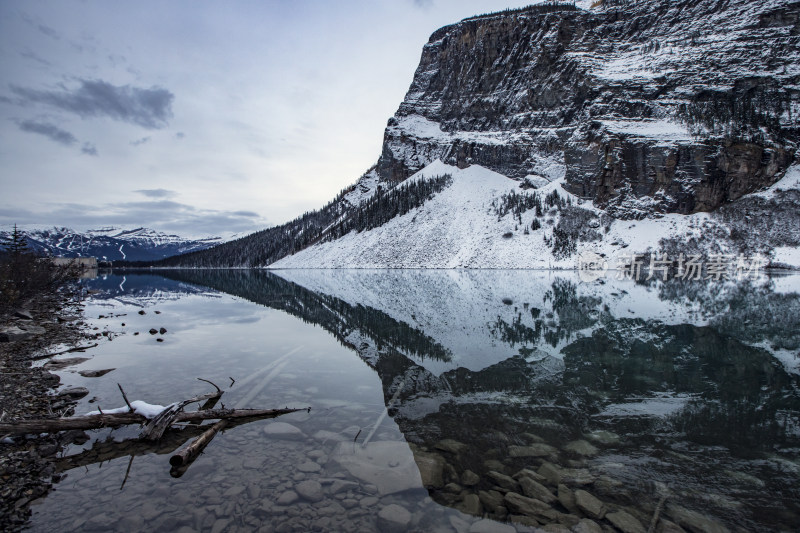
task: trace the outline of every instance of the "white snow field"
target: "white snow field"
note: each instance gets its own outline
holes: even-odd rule
[[[555,258],[552,251],[553,230],[562,214],[553,208],[541,219],[542,229],[530,230],[536,211],[531,209],[521,215],[521,222],[511,212],[499,219],[491,204],[506,194],[537,194],[542,198],[555,191],[560,197],[596,214],[598,223],[603,212],[589,202],[580,200],[563,189],[563,175],[535,190],[519,188],[520,182],[477,165],[461,169],[436,160],[409,178],[408,181],[448,174],[452,175],[452,184],[419,207],[372,230],[350,233],[339,239],[316,244],[271,264],[271,268],[444,268],[535,269],[575,269],[577,255],[585,251],[597,253],[608,259],[610,268],[614,268],[617,258],[624,254],[646,254],[659,251],[661,239],[670,238],[687,241],[701,236],[722,223],[706,212],[689,215],[671,214],[640,220],[613,220],[606,229],[599,227],[600,240],[577,243],[577,253],[568,258]],[[785,177],[767,190],[754,194],[764,196],[781,190],[800,187],[800,167],[794,166],[787,171]],[[775,261],[789,267],[800,268],[800,249],[785,247],[775,252]],[[732,244],[724,241],[719,243],[721,253],[735,253]],[[370,190],[374,189],[374,176],[368,176]]]

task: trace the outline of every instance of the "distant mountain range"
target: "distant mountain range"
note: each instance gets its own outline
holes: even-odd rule
[[[95,257],[102,261],[153,261],[176,255],[205,249],[224,242],[221,237],[211,237],[199,239],[190,239],[145,228],[126,229],[115,227],[109,227],[81,232],[65,227],[52,227],[43,229],[21,228],[30,248],[39,253],[59,257]],[[8,236],[10,229],[2,229],[0,236]]]

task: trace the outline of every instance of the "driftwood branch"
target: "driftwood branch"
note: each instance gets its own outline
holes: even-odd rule
[[[175,453],[189,441],[200,436],[208,426],[190,425],[182,425],[169,428],[158,442],[136,439],[118,440],[112,435],[107,436],[106,440],[93,442],[92,447],[73,455],[54,458],[57,473],[72,469],[122,458],[127,458],[132,455],[171,455]],[[229,419],[227,430],[261,419],[257,417]]]
[[[210,384],[215,387],[218,393],[218,395],[221,395],[223,392],[216,384],[209,380],[201,378],[196,378],[199,380]]]
[[[32,360],[40,360],[50,358],[58,355],[62,355],[68,353],[78,352],[82,352],[88,349],[93,348],[99,346],[99,343],[94,343],[94,344],[83,346],[74,347],[66,350],[54,353],[51,353],[33,357],[29,358]]]
[[[221,397],[222,391],[218,389],[217,393],[209,393],[171,404],[152,419],[148,420],[139,438],[144,438],[150,440],[156,440],[160,439],[164,432],[176,419],[183,411],[184,407],[190,404]]]
[[[0,423],[0,435],[18,435],[36,433],[56,432],[76,429],[80,430],[97,429],[107,427],[117,427],[133,424],[144,424],[148,422],[147,417],[131,412],[52,419],[42,419],[20,420],[10,422]],[[189,422],[218,419],[263,418],[269,418],[307,409],[214,409],[191,412],[180,412],[172,419],[172,423]]]
[[[226,428],[229,422],[225,418],[208,427],[206,431],[185,448],[171,457],[169,462],[174,467],[180,467],[187,466],[193,462],[210,442],[218,432]]]
[[[129,412],[134,412],[134,410],[129,401],[124,390],[121,385],[118,382],[118,386],[124,400],[129,409]]]

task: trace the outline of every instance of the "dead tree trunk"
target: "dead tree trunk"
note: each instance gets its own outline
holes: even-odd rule
[[[147,417],[134,413],[117,413],[115,414],[91,415],[87,416],[53,419],[34,419],[0,423],[0,435],[15,435],[56,432],[76,429],[80,430],[95,429],[133,424],[144,424],[148,422]],[[306,409],[213,409],[204,411],[186,412],[180,412],[172,419],[172,423],[189,422],[218,419],[261,418],[270,418],[293,412],[301,411]]]
[[[188,446],[170,458],[170,464],[175,468],[187,466],[193,462],[197,457],[211,441],[218,432],[226,428],[229,424],[229,420],[223,419],[208,428],[205,432],[196,439]]]

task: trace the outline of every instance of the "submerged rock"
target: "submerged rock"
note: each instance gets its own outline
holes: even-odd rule
[[[564,446],[564,450],[570,453],[586,457],[595,456],[599,451],[598,449],[587,441],[582,439],[571,442]]]
[[[540,467],[537,473],[544,478],[553,485],[558,485],[561,480],[561,472],[560,468],[548,462],[544,462]]]
[[[553,493],[542,484],[527,476],[523,476],[519,478],[519,484],[523,492],[526,496],[540,500],[546,503],[553,503],[557,498]]]
[[[505,509],[503,493],[493,490],[488,491],[479,491],[478,494],[480,500],[484,507],[496,514],[501,514],[500,508]]]
[[[508,453],[510,457],[545,457],[553,455],[557,455],[558,451],[557,449],[549,445],[542,443],[532,443],[531,445],[525,446],[509,446]]]
[[[79,399],[84,397],[89,394],[89,390],[84,387],[70,387],[65,389],[64,389],[58,393],[58,397],[66,397],[74,399]]]
[[[365,446],[354,446],[350,443],[340,443],[331,456],[331,460],[343,467],[354,477],[366,483],[375,485],[382,496],[410,489],[423,487],[423,479],[420,472],[425,468],[428,472],[427,476],[432,477],[437,481],[441,481],[441,475],[432,474],[429,470],[436,470],[435,466],[428,463],[425,458],[421,459],[414,455],[405,442],[395,441],[379,441],[370,443]],[[417,461],[423,464],[419,467]],[[439,487],[444,485],[440,482]]]
[[[508,509],[516,513],[522,514],[527,516],[542,517],[550,520],[554,520],[558,517],[558,513],[554,510],[546,503],[536,499],[523,496],[517,493],[510,492],[505,495],[504,500]]]
[[[469,447],[465,444],[452,439],[445,439],[435,444],[434,447],[439,450],[454,454],[458,454]]]
[[[728,533],[729,531],[726,527],[712,519],[700,513],[673,504],[667,506],[667,512],[675,521],[679,525],[695,533]]]
[[[324,496],[322,491],[322,487],[319,482],[312,480],[307,480],[299,483],[295,486],[295,490],[299,496],[312,502],[317,502],[322,500]]]
[[[491,471],[487,473],[486,477],[493,481],[497,486],[506,491],[519,491],[519,483],[511,477],[501,473],[495,471]]]
[[[95,370],[82,370],[77,373],[80,375],[89,378],[100,377],[116,369],[114,367],[109,369]]]
[[[382,508],[378,514],[378,527],[381,532],[392,533],[403,533],[408,530],[411,520],[411,514],[407,509],[395,504],[391,504]]]
[[[599,444],[604,445],[610,445],[618,443],[620,441],[620,437],[615,433],[609,431],[603,430],[597,430],[592,432],[585,435],[587,439]]]
[[[575,491],[575,501],[578,508],[591,518],[602,519],[605,515],[607,510],[605,504],[585,490],[580,489]]]
[[[479,498],[478,494],[467,494],[464,498],[463,502],[457,506],[458,509],[467,514],[477,516],[481,516],[482,512],[482,505]]]
[[[483,519],[474,523],[470,526],[469,533],[516,533],[516,529],[512,526],[488,519]]]
[[[579,520],[578,524],[572,527],[572,533],[603,533],[603,528],[598,524],[592,520],[586,518]]]
[[[265,435],[269,437],[287,440],[302,440],[306,438],[305,434],[300,429],[293,425],[285,422],[273,422],[264,427],[263,431]]]
[[[461,475],[460,480],[462,485],[467,486],[472,486],[477,485],[480,481],[480,477],[476,474],[470,470],[465,470]]]
[[[630,514],[624,511],[619,511],[606,514],[605,518],[624,533],[645,533],[646,530],[640,521]]]

